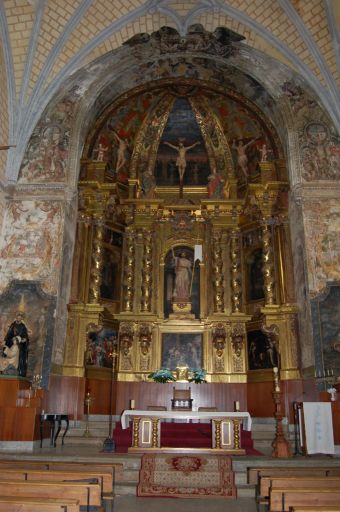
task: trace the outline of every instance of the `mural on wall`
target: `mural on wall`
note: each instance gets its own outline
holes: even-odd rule
[[[87,344],[85,356],[85,365],[87,366],[103,368],[112,368],[112,360],[113,346],[117,344],[117,332],[115,329],[108,327],[103,327],[98,331],[88,333]]]
[[[146,92],[143,94],[129,98],[129,101],[112,109],[111,111],[105,114],[105,121],[99,130],[89,148],[89,157],[93,160],[106,163],[106,173],[109,178],[125,183],[127,182],[129,165],[136,135],[143,121],[149,110],[153,108],[159,100],[158,95],[151,92]]]
[[[183,185],[200,186],[207,186],[208,181],[208,177],[210,173],[207,153],[205,147],[203,138],[193,110],[189,102],[186,98],[178,98],[175,102],[174,106],[170,114],[161,138],[158,150],[155,172],[155,177],[156,185],[179,186],[180,174],[182,175]]]
[[[322,180],[338,180],[340,177],[340,137],[333,125],[326,115],[308,93],[306,89],[293,81],[288,81],[283,84],[282,89],[284,94],[288,99],[291,105],[294,116],[294,120],[298,135],[303,167],[302,174],[303,179],[307,181]]]
[[[61,100],[55,105],[51,105],[45,113],[35,128],[30,138],[20,170],[19,179],[20,183],[28,183],[33,182],[37,183],[46,182],[52,183],[65,181],[66,175],[67,163],[69,156],[71,130],[76,115],[77,107],[79,103],[79,94],[76,88],[70,94]]]
[[[340,280],[340,208],[339,201],[335,199],[331,200],[304,200],[304,213],[305,237],[308,273],[309,285],[309,292],[314,295],[320,292],[326,285],[326,281],[335,281]]]
[[[60,265],[60,253],[62,241],[64,212],[63,207],[59,202],[47,201],[12,201],[8,203],[5,215],[5,224],[0,243],[0,261],[2,277],[0,287],[0,291],[4,289],[12,279],[28,280],[33,278],[41,280],[44,289],[48,294],[56,295],[58,287],[58,280]]]
[[[327,287],[324,292],[311,301],[311,305],[313,329],[313,333],[315,348],[315,372],[320,376],[339,375],[340,367],[340,283],[328,283]]]
[[[247,332],[248,350],[248,366],[249,370],[264,370],[262,369],[277,367],[278,365],[278,356],[277,352],[276,347],[271,341],[270,337],[265,334],[260,330],[255,330]]]
[[[190,368],[202,368],[202,362],[203,346],[202,334],[188,333],[164,333],[162,336],[162,357],[161,366],[174,371],[177,367],[186,366]]]
[[[28,281],[13,281],[0,297],[0,315],[1,319],[0,328],[0,341],[10,346],[11,342],[9,339],[17,330],[21,338],[24,338],[23,332],[26,332],[27,340],[24,347],[27,352],[27,371],[24,372],[27,377],[32,379],[33,375],[41,377],[43,387],[47,387],[51,362],[55,317],[56,300],[43,292],[39,283]],[[16,324],[21,323],[18,329],[13,329],[13,323]],[[19,369],[20,367],[20,356],[19,358]]]

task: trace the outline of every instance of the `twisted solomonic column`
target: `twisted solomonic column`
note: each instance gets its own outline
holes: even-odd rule
[[[223,272],[222,243],[222,235],[220,231],[214,233],[213,238],[212,263],[213,284],[214,290],[213,298],[214,302],[214,312],[219,313],[224,312],[224,277]]]
[[[135,269],[135,234],[134,230],[130,229],[126,232],[126,254],[124,270],[124,281],[125,287],[123,299],[123,308],[125,312],[132,312],[133,310],[134,289]]]
[[[241,261],[240,238],[240,234],[238,229],[233,229],[231,233],[230,244],[230,250],[231,272],[231,291],[232,313],[240,313],[242,306],[242,296],[241,275],[240,271]]]
[[[100,299],[100,288],[102,279],[103,257],[103,243],[104,227],[104,223],[102,218],[94,218],[93,235],[92,251],[91,260],[90,278],[89,289],[89,304],[95,304],[99,303]]]
[[[275,284],[274,267],[274,263],[272,241],[272,231],[271,227],[272,223],[272,218],[264,218],[262,225],[262,234],[263,256],[263,271],[264,281],[265,303],[267,305],[273,305],[276,303],[275,294]]]
[[[144,247],[143,248],[143,259],[142,274],[141,297],[141,312],[151,312],[152,296],[152,236],[150,232],[146,231],[143,234]]]

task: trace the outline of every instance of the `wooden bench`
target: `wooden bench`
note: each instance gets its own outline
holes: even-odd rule
[[[340,512],[340,506],[319,506],[315,505],[313,506],[304,506],[290,507],[290,512]]]
[[[288,488],[293,488],[297,487],[304,488],[321,488],[323,487],[336,488],[340,489],[340,476],[309,476],[296,475],[292,476],[260,476],[260,496],[265,498],[269,497],[270,491],[273,487]]]
[[[280,475],[285,476],[292,475],[290,476],[302,474],[308,476],[335,476],[340,475],[340,466],[326,466],[314,467],[292,466],[285,466],[287,467],[279,466],[269,467],[262,466],[264,467],[248,467],[247,471],[248,475],[248,480],[247,478],[249,484],[259,484],[259,476],[269,476]]]
[[[80,506],[95,507],[101,507],[101,490],[99,484],[80,482],[57,482],[35,481],[18,481],[0,480],[0,496],[5,497],[39,498],[60,499],[61,496],[66,499],[73,499],[78,500]]]
[[[71,481],[92,480],[100,484],[102,497],[103,496],[112,494],[113,482],[112,477],[112,473],[101,471],[69,471],[45,469],[15,468],[6,468],[6,471],[0,467],[0,480],[22,480],[61,481]]]
[[[42,501],[37,498],[19,497],[6,497],[0,496],[0,512],[80,512],[79,500],[77,500],[50,498],[44,498]]]
[[[269,512],[289,512],[291,507],[303,506],[307,505],[310,506],[315,505],[320,506],[335,505],[339,505],[340,501],[340,490],[328,488],[326,489],[315,489],[298,488],[294,489],[280,488],[273,488],[270,493],[269,504]]]

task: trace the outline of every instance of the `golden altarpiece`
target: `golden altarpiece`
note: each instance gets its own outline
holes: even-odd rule
[[[149,373],[163,367],[194,366],[206,369],[208,383],[244,383],[272,379],[272,367],[280,366],[282,380],[299,379],[298,363],[297,314],[294,296],[292,261],[288,220],[288,178],[279,140],[273,125],[256,106],[236,92],[207,83],[175,79],[158,81],[123,96],[103,112],[88,136],[81,164],[77,242],[75,251],[64,370],[65,375],[88,376],[109,373],[108,369],[86,363],[89,334],[106,325],[117,331],[116,380],[122,382],[150,382]]]

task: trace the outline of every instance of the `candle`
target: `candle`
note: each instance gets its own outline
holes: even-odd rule
[[[237,412],[240,410],[240,403],[239,401],[235,401],[234,405],[236,413]]]
[[[136,400],[132,399],[130,401],[130,410],[134,410],[135,408],[135,401]]]

